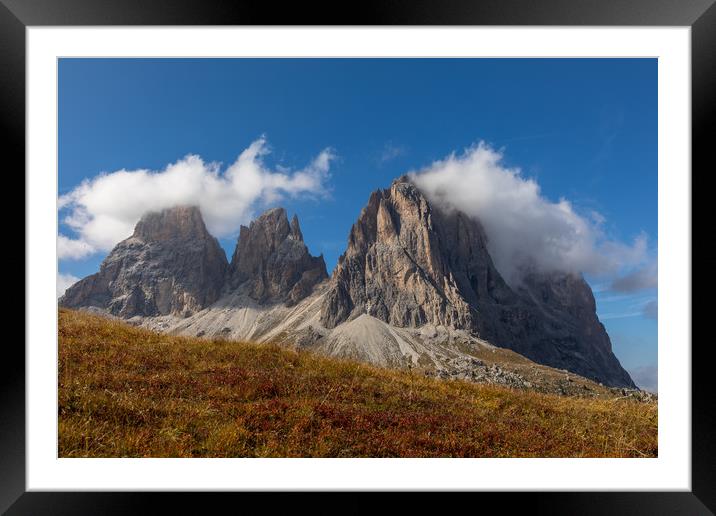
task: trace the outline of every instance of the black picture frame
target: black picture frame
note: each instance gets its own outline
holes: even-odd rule
[[[714,115],[716,104],[716,7],[713,0],[499,0],[481,1],[457,0],[438,2],[396,0],[350,4],[288,3],[279,7],[269,2],[174,0],[0,0],[0,118],[5,136],[4,157],[10,157],[15,170],[25,170],[25,29],[29,26],[96,25],[496,25],[691,26],[692,114],[692,192],[704,194],[706,181],[716,168],[710,135],[714,133]],[[25,492],[25,353],[18,340],[7,340],[5,349],[0,408],[0,510],[12,514],[119,514],[148,512],[156,502],[179,513],[204,512],[215,503],[250,503],[260,497],[264,504],[277,495],[264,495],[224,493],[209,498],[208,494],[164,493],[111,493]],[[715,407],[711,377],[711,339],[693,340],[692,349],[692,492],[479,493],[481,500],[495,501],[508,510],[516,505],[528,507],[531,512],[557,514],[712,514],[716,507],[716,441],[713,437]],[[705,315],[710,306],[704,294],[713,290],[716,258],[706,252],[710,234],[704,233],[692,243],[692,274],[699,278],[692,291],[692,329],[696,313]],[[704,207],[700,213],[692,202],[692,221],[710,220]],[[423,495],[410,497],[413,503],[424,504]],[[348,509],[360,510],[363,502],[353,502]]]

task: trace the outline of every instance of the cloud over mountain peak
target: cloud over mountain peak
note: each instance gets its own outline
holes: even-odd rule
[[[130,236],[137,221],[148,211],[159,211],[176,205],[195,205],[200,207],[211,233],[220,237],[235,234],[242,223],[246,223],[260,205],[289,197],[326,195],[331,163],[336,156],[330,148],[323,150],[303,168],[293,171],[281,168],[273,170],[265,164],[264,157],[270,152],[266,137],[261,137],[244,150],[233,163],[222,171],[220,163],[204,161],[200,156],[190,154],[159,171],[145,170],[119,170],[88,179],[59,199],[59,207],[66,212],[63,221],[78,234],[78,238],[73,239],[61,234],[59,238],[58,255],[60,259],[78,259],[99,251],[108,251],[121,240]]]
[[[479,220],[484,227],[488,238],[488,247],[497,267],[508,282],[518,282],[525,270],[580,272],[591,274],[613,274],[625,267],[634,267],[647,261],[647,238],[645,234],[638,235],[630,245],[608,238],[602,228],[604,217],[593,213],[588,217],[578,213],[570,202],[562,197],[557,203],[546,198],[535,180],[524,177],[519,168],[510,168],[504,165],[502,152],[493,148],[483,141],[459,154],[453,153],[423,169],[411,173],[410,177],[432,202],[446,209],[457,209]]]

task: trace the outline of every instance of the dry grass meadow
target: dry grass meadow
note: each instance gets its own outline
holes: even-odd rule
[[[60,457],[655,457],[657,453],[657,405],[622,399],[579,399],[463,382],[429,379],[415,372],[387,370],[348,361],[341,361],[269,345],[189,338],[159,334],[86,313],[62,309],[59,313],[59,453]]]

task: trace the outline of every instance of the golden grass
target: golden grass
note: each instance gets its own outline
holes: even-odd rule
[[[624,400],[591,400],[564,397],[456,381],[429,379],[407,371],[396,371],[284,349],[277,346],[179,337],[160,334],[81,312],[61,309],[59,315],[59,456],[64,457],[653,457],[657,455],[657,405]]]

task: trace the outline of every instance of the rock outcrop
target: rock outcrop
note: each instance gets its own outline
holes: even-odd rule
[[[406,178],[399,178],[386,190],[374,191],[350,233],[347,251],[340,258],[323,303],[321,321],[325,327],[332,328],[366,314],[397,327],[416,328],[426,324],[466,330],[495,345],[512,349],[537,362],[569,370],[608,385],[633,387],[632,380],[613,354],[608,335],[597,317],[591,289],[581,277],[569,274],[531,275],[518,288],[511,288],[496,269],[489,254],[486,235],[479,222],[458,211],[447,212],[434,208],[416,186]]]
[[[228,264],[226,257],[217,240],[207,231],[198,207],[175,207],[164,211],[145,214],[136,226],[133,235],[118,244],[101,264],[100,271],[80,281],[68,289],[60,301],[60,305],[70,307],[96,307],[121,317],[172,315],[187,316],[210,305],[220,297],[224,283]]]
[[[267,211],[251,223],[249,227],[241,226],[238,242],[230,264],[230,286],[234,289],[244,285],[252,299],[262,304],[274,302],[282,302],[290,306],[310,295],[315,285],[328,278],[325,263],[322,255],[318,257],[311,256],[303,240],[303,236],[296,215],[289,224],[286,212],[283,208],[275,208]]]

